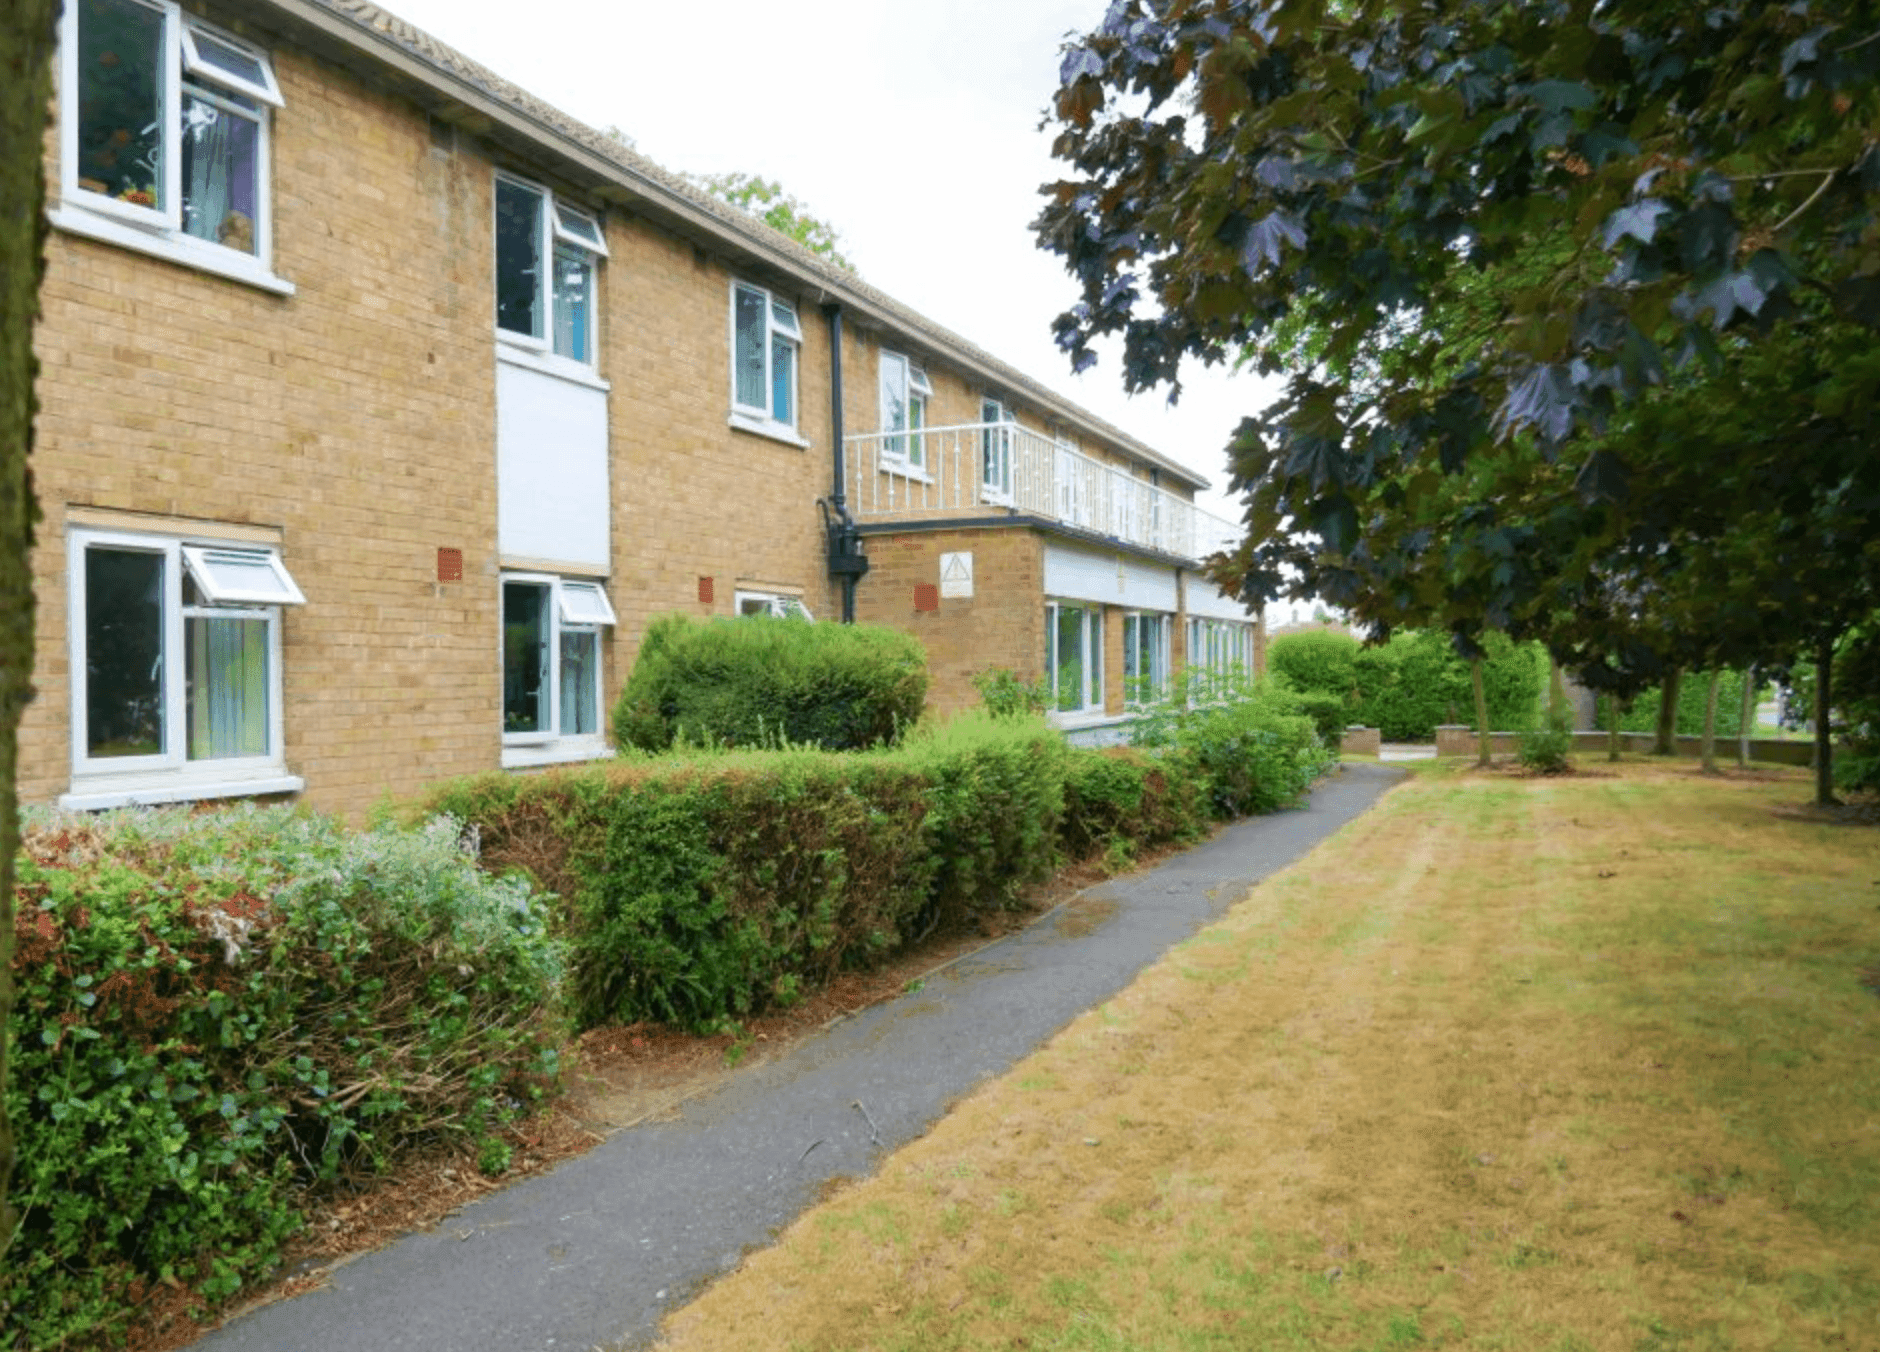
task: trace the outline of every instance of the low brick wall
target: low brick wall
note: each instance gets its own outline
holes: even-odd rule
[[[1813,743],[1752,737],[1748,743],[1751,761],[1802,766],[1813,764]],[[1478,752],[1477,734],[1465,725],[1440,725],[1436,730],[1437,756],[1475,756]],[[1573,733],[1573,753],[1583,756],[1605,755],[1609,744],[1609,734],[1604,731],[1577,731]],[[1651,733],[1620,733],[1621,754],[1634,755],[1649,754],[1656,738]],[[1489,735],[1493,756],[1518,754],[1520,733],[1494,732]],[[1702,738],[1682,735],[1674,740],[1677,757],[1701,758]],[[1735,760],[1738,739],[1720,736],[1716,740],[1716,756],[1721,760]]]
[[[1378,729],[1358,726],[1350,726],[1343,732],[1341,743],[1341,754],[1376,756],[1381,752],[1381,735]]]

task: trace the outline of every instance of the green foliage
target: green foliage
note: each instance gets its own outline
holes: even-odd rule
[[[24,845],[14,971],[21,995],[9,1031],[19,1055],[7,1102],[20,1136],[22,1230],[0,1273],[0,1345],[40,1347],[94,1334],[157,1281],[183,1280],[214,1301],[268,1269],[300,1219],[301,1192],[353,1172],[378,1170],[416,1146],[450,1138],[481,1142],[539,1092],[555,1071],[561,958],[539,900],[523,882],[484,875],[460,846],[457,822],[352,834],[325,820],[276,808],[214,815],[174,811],[43,818],[30,827]]]
[[[1065,760],[1064,808],[1060,839],[1066,855],[1078,859],[1112,851],[1120,841],[1133,846],[1154,846],[1197,838],[1206,831],[1211,815],[1197,778],[1179,773],[1178,767],[1138,749],[1117,747],[1097,749],[1072,747]]]
[[[700,620],[668,614],[649,625],[634,666],[614,709],[614,734],[621,743],[657,753],[679,744],[727,747],[817,746],[827,749],[853,749],[890,744],[918,721],[926,698],[927,674],[924,650],[913,637],[881,626],[817,624],[798,619],[749,618]]]
[[[975,673],[971,679],[986,711],[995,718],[1018,718],[1042,714],[1049,705],[1049,686],[1043,679],[1027,681],[1008,668],[992,667]]]
[[[1274,811],[1294,803],[1333,759],[1310,719],[1293,711],[1289,693],[1256,686],[1216,703],[1189,706],[1179,688],[1174,699],[1132,724],[1133,743],[1161,757],[1172,776],[1192,780],[1209,815],[1218,820]]]
[[[1348,697],[1356,691],[1356,664],[1360,649],[1359,641],[1346,632],[1319,630],[1278,636],[1269,641],[1266,655],[1268,672],[1282,678],[1296,690]]]
[[[1846,749],[1835,761],[1835,778],[1841,788],[1853,790],[1880,790],[1880,627],[1870,625],[1849,635],[1839,646],[1833,666],[1833,696]]]
[[[1678,736],[1701,736],[1704,727],[1708,681],[1698,673],[1689,673],[1679,684],[1675,730]],[[1721,674],[1715,724],[1715,736],[1735,738],[1741,734],[1741,696],[1745,672],[1726,671]],[[1622,732],[1651,733],[1656,731],[1662,696],[1660,687],[1651,687],[1635,698],[1628,707],[1621,707],[1619,725]],[[1608,728],[1611,709],[1610,697],[1602,695],[1598,701],[1597,723],[1600,728]]]
[[[682,758],[528,778],[485,776],[440,788],[429,804],[477,824],[490,866],[522,868],[561,898],[560,925],[570,941],[573,1007],[582,1024],[653,1018],[695,1029],[716,1027],[823,984],[844,966],[864,966],[941,925],[957,926],[1010,904],[1018,889],[1050,871],[1062,801],[1062,739],[1042,726],[971,717],[910,737],[904,746],[857,756],[798,750]]]
[[[710,193],[752,215],[844,271],[854,273],[854,265],[840,250],[840,235],[834,227],[813,215],[808,207],[784,191],[779,182],[740,172],[692,176],[694,181]]]
[[[1571,757],[1574,741],[1570,715],[1564,710],[1549,712],[1540,728],[1523,732],[1520,736],[1518,758],[1524,766],[1539,773],[1551,775],[1564,773],[1571,769]]]

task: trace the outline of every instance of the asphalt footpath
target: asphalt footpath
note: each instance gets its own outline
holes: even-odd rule
[[[770,1061],[735,1073],[718,1090],[683,1104],[672,1118],[619,1132],[588,1153],[479,1201],[427,1231],[340,1266],[322,1289],[245,1314],[194,1345],[206,1352],[570,1352],[640,1346],[654,1338],[660,1319],[814,1203],[826,1179],[868,1175],[888,1152],[926,1132],[952,1101],[984,1079],[1000,1074],[1080,1013],[1116,993],[1144,968],[1375,802],[1403,773],[1377,764],[1348,764],[1322,781],[1301,808],[1234,824],[1209,842],[1089,891],[1073,925],[1062,910],[940,971],[913,992],[863,1011]]]

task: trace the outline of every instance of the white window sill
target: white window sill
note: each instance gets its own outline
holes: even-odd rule
[[[289,296],[296,294],[295,285],[276,275],[254,257],[188,236],[146,229],[68,204],[51,208],[47,215],[52,226],[65,232],[132,250],[191,269],[209,273],[278,295]]]
[[[1122,724],[1134,721],[1133,712],[1113,716],[1102,710],[1057,711],[1048,709],[1045,714],[1047,725],[1064,730],[1071,730]]]
[[[728,425],[734,429],[750,433],[807,450],[812,444],[800,435],[794,427],[774,420],[738,410],[733,410],[728,417]]]
[[[502,747],[500,764],[505,769],[523,769],[612,758],[614,753],[601,738],[573,738],[530,744],[507,744]]]
[[[74,780],[71,791],[57,799],[61,811],[96,811],[122,807],[189,802],[201,800],[299,793],[305,789],[304,778],[276,771],[262,776],[188,779],[172,775],[114,776]]]
[[[499,330],[496,354],[499,361],[603,392],[611,391],[610,383],[599,376],[591,366],[544,351],[511,343]]]

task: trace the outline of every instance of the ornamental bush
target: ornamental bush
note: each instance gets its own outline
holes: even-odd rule
[[[661,753],[677,744],[722,747],[812,746],[827,749],[858,749],[892,744],[920,719],[927,688],[926,652],[914,637],[880,626],[819,624],[796,618],[745,617],[703,620],[672,614],[650,624],[633,668],[614,709],[614,734],[621,744]]]
[[[19,997],[8,1028],[14,1051],[6,1101],[19,1141],[12,1195],[24,1219],[0,1273],[0,1347],[45,1347],[94,1338],[156,1282],[177,1280],[218,1301],[269,1269],[299,1221],[303,1192],[355,1172],[373,1172],[427,1142],[485,1139],[550,1084],[556,1069],[561,954],[538,895],[521,880],[494,878],[476,869],[453,821],[353,834],[324,819],[278,808],[194,815],[184,810],[29,818],[19,870],[14,966]]]
[[[1294,803],[1334,759],[1310,718],[1294,712],[1295,698],[1285,689],[1258,684],[1220,702],[1188,706],[1177,699],[1133,724],[1133,743],[1156,754],[1176,777],[1192,780],[1208,815],[1218,820],[1274,811]]]
[[[1343,699],[1351,697],[1356,691],[1356,664],[1361,645],[1350,634],[1336,630],[1309,630],[1275,637],[1268,643],[1266,653],[1267,671],[1297,691],[1329,694]]]

